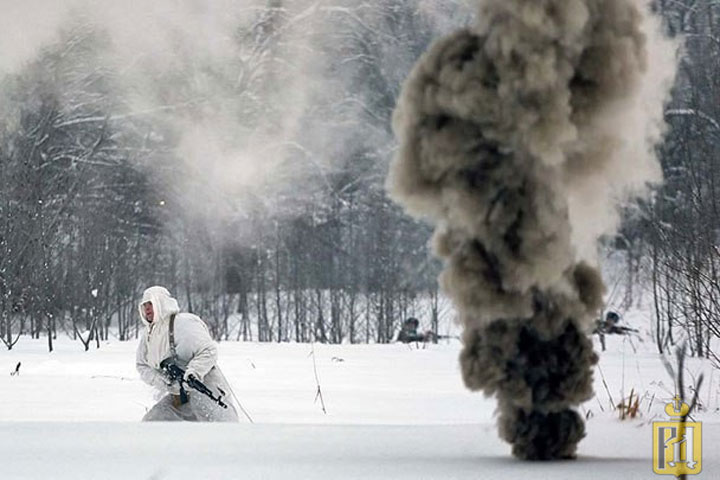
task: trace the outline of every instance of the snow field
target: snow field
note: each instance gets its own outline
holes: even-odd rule
[[[143,424],[138,421],[154,401],[154,393],[139,380],[134,368],[135,342],[101,344],[101,349],[84,352],[80,344],[60,339],[55,352],[47,354],[45,341],[22,340],[13,351],[0,351],[0,461],[3,479],[206,479],[451,478],[547,478],[558,479],[653,478],[651,463],[652,421],[665,421],[664,404],[672,397],[673,383],[650,343],[611,336],[595,376],[596,397],[580,408],[587,418],[588,437],[580,444],[579,459],[570,462],[524,463],[510,457],[510,446],[498,439],[493,416],[496,401],[466,390],[462,384],[457,359],[459,344],[428,345],[426,349],[405,345],[335,345],[220,343],[221,365],[243,404],[255,420],[255,424]],[[718,456],[715,446],[720,442],[718,382],[709,364],[689,358],[686,383],[704,371],[706,376],[701,396],[705,408],[695,419],[703,421],[703,473],[695,478],[717,478]],[[633,389],[641,394],[640,416],[621,422],[611,406]],[[313,353],[327,415],[315,398],[317,390],[313,362]],[[19,376],[8,375],[18,361],[22,362]]]

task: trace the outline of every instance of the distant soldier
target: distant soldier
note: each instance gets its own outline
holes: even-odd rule
[[[593,332],[594,334],[598,334],[601,342],[602,350],[605,351],[605,334],[617,334],[624,335],[632,332],[636,332],[638,330],[619,325],[620,317],[615,311],[608,311],[604,320],[598,319],[596,322],[596,327]]]
[[[401,329],[398,334],[396,341],[405,343],[418,342],[425,342],[432,341],[434,337],[432,332],[428,331],[424,333],[418,333],[419,321],[415,317],[410,317],[403,322]]]

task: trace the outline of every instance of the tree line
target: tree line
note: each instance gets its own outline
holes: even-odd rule
[[[309,12],[282,0],[269,0],[234,27],[232,54],[223,60],[178,54],[172,71],[158,71],[144,93],[154,96],[153,108],[139,108],[119,66],[107,59],[114,39],[100,27],[77,21],[64,24],[57,40],[42,49],[20,69],[0,79],[0,339],[10,349],[24,336],[47,339],[49,351],[58,335],[74,337],[87,348],[109,338],[134,339],[140,327],[137,302],[142,289],[155,283],[167,286],[185,308],[203,317],[215,338],[263,341],[390,342],[403,319],[412,315],[437,334],[452,319],[452,310],[437,288],[438,265],[428,252],[429,227],[407,217],[388,199],[384,187],[386,169],[395,147],[389,121],[404,77],[433,38],[472,20],[472,11],[461,1],[380,0],[371,4],[339,0]],[[689,339],[691,354],[717,359],[711,345],[720,335],[718,324],[720,282],[718,270],[720,113],[718,109],[719,7],[709,0],[655,0],[652,7],[663,16],[668,33],[684,40],[679,75],[665,116],[670,128],[659,153],[666,181],[649,198],[625,205],[623,229],[605,245],[625,259],[623,294],[616,307],[623,311],[643,296],[653,300],[651,332],[660,352]],[[233,189],[218,188],[217,179],[186,167],[182,127],[201,119],[208,110],[229,116],[237,144],[254,144],[258,162],[272,162],[274,179]],[[287,122],[291,108],[296,124],[289,136]],[[302,108],[292,107],[296,96],[305,98]]]
[[[720,93],[719,63],[720,53],[720,6],[708,0],[656,0],[652,6],[664,16],[666,32],[682,40],[683,46],[671,102],[666,107],[665,116],[669,129],[663,144],[658,150],[664,174],[664,183],[654,187],[652,197],[626,205],[624,226],[609,247],[623,253],[626,265],[623,298],[619,303],[622,309],[629,307],[645,294],[651,301],[653,317],[649,326],[659,353],[672,352],[672,346],[688,342],[688,353],[712,359],[719,366],[720,361],[713,347],[720,336],[720,281],[718,240],[720,232],[720,192],[717,187],[720,176],[720,111],[717,100]]]
[[[270,1],[234,29],[234,61],[222,64],[179,56],[174,72],[158,72],[156,108],[139,111],[117,65],[106,59],[114,40],[101,27],[77,21],[64,25],[57,41],[47,45],[18,71],[4,77],[0,84],[0,336],[9,350],[24,336],[46,338],[49,351],[58,335],[68,335],[89,348],[115,335],[120,341],[136,338],[140,327],[137,302],[145,286],[165,284],[187,309],[203,317],[216,339],[271,341],[390,342],[404,317],[417,315],[435,333],[452,314],[436,286],[437,265],[428,252],[429,229],[422,223],[408,218],[387,197],[383,185],[387,164],[395,147],[389,121],[402,78],[442,26],[415,1],[384,0],[371,6],[343,0],[309,16],[277,0]],[[293,172],[289,181],[259,183],[238,192],[222,191],[206,174],[191,175],[183,160],[181,124],[219,107],[230,113],[240,141],[268,140],[266,160],[279,164],[278,172]],[[321,87],[304,91],[308,98],[293,136],[280,135],[287,112],[279,99],[291,98],[299,75],[309,82],[325,79]],[[301,31],[305,45],[315,45],[321,53],[311,77],[286,44],[297,41]],[[446,1],[445,11],[464,19],[461,5]],[[333,28],[310,29],[302,22],[318,22]]]

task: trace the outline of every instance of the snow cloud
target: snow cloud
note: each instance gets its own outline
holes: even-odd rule
[[[156,134],[175,142],[175,155],[182,161],[182,168],[173,180],[177,191],[188,192],[187,207],[203,213],[213,210],[220,214],[226,203],[250,196],[261,197],[260,192],[269,184],[292,180],[282,167],[297,135],[299,122],[306,109],[309,92],[317,86],[318,54],[310,48],[311,32],[316,31],[313,16],[314,2],[274,2],[283,6],[272,11],[273,3],[266,0],[236,1],[226,0],[134,0],[123,2],[105,0],[29,0],[25,2],[4,2],[0,19],[0,74],[14,73],[35,59],[40,50],[62,40],[61,32],[83,27],[108,39],[102,50],[104,66],[109,68],[132,115],[163,127]],[[154,168],[148,159],[138,158],[152,172]]]

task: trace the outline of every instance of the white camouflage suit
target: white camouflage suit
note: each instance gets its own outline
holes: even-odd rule
[[[224,376],[217,365],[217,347],[210,335],[206,325],[198,316],[188,313],[179,313],[179,305],[165,287],[155,286],[145,290],[140,305],[140,316],[145,326],[137,349],[136,360],[136,367],[143,381],[166,394],[143,416],[143,421],[221,421],[234,422],[238,421],[237,411],[228,398],[222,400],[229,405],[227,409],[222,408],[206,396],[194,390],[188,389],[189,402],[176,407],[173,403],[173,395],[179,394],[179,387],[176,383],[171,386],[160,368],[160,363],[171,356],[169,337],[169,324],[171,315],[175,314],[174,327],[174,341],[176,349],[176,364],[185,370],[185,379],[191,374],[210,388],[215,396],[219,395],[218,387],[229,394],[230,390]],[[152,323],[147,321],[142,305],[148,302],[152,302],[154,314]]]

